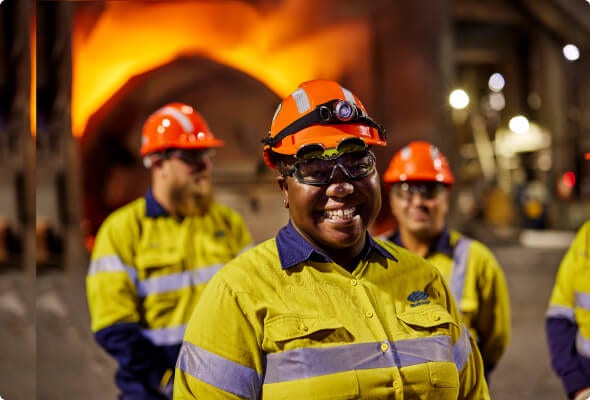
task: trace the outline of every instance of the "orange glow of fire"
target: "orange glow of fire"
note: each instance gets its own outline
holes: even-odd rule
[[[308,21],[318,6],[312,1],[287,0],[271,12],[260,13],[254,6],[239,1],[146,3],[134,2],[108,2],[96,23],[89,29],[83,19],[75,19],[73,30],[72,128],[75,136],[83,135],[89,118],[132,77],[166,64],[180,56],[191,55],[204,56],[253,76],[282,97],[287,96],[301,81],[317,78],[337,79],[361,60],[366,59],[369,31],[366,21],[359,19],[350,19],[317,28]]]

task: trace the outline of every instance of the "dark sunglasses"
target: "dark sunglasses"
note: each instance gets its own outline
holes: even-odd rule
[[[164,152],[164,159],[175,158],[180,160],[187,164],[191,165],[196,166],[200,169],[206,169],[206,164],[215,156],[215,151],[212,149],[206,148],[208,149],[169,149]]]
[[[423,199],[430,200],[437,197],[446,190],[446,185],[438,182],[403,182],[399,183],[395,183],[392,187],[392,190],[395,194],[398,197],[405,200],[410,200],[414,194],[418,194]]]

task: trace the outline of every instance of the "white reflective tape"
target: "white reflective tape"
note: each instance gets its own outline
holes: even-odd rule
[[[292,94],[293,100],[294,98],[299,113],[302,114],[308,111],[311,107],[309,99],[304,89],[300,88],[298,89]]]
[[[353,94],[348,89],[341,87],[343,93],[346,100],[355,105],[357,105]]]
[[[192,123],[188,117],[183,113],[176,109],[171,107],[162,108],[160,113],[165,114],[169,114],[181,125],[184,132],[189,133],[194,131],[194,127]]]

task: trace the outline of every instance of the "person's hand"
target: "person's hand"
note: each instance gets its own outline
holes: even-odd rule
[[[588,387],[577,391],[574,396],[574,399],[572,400],[586,400],[590,399],[590,387]]]

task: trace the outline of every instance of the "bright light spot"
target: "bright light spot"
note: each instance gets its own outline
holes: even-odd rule
[[[568,44],[563,47],[563,53],[565,58],[570,61],[574,61],[579,59],[580,55],[580,53],[578,47],[572,44]]]
[[[449,102],[451,106],[452,107],[456,109],[464,109],[468,105],[470,100],[468,95],[464,90],[460,89],[455,89],[457,90],[452,91],[449,97]]]
[[[505,108],[505,98],[503,94],[501,93],[491,93],[489,97],[489,104],[492,109],[496,111],[499,111]]]
[[[576,177],[575,173],[571,171],[566,171],[562,176],[562,182],[566,187],[573,188],[575,185],[576,181]]]
[[[586,153],[585,154],[585,160],[590,160],[590,152]],[[590,4],[590,0],[586,0],[589,2]]]
[[[528,131],[529,129],[529,122],[527,118],[521,115],[514,117],[510,119],[509,123],[509,127],[511,131],[518,134],[519,133],[524,133]]]
[[[504,88],[505,84],[505,80],[502,74],[498,73],[495,73],[490,76],[488,83],[488,86],[490,90],[494,92],[498,92],[502,90]]]

